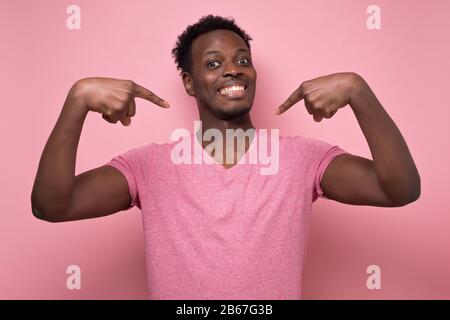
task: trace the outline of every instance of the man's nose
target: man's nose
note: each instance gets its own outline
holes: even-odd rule
[[[233,76],[234,77],[241,74],[240,68],[234,62],[224,63],[223,73],[223,77],[229,76]]]

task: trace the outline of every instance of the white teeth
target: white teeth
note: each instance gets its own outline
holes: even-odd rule
[[[243,86],[237,85],[239,86],[233,86],[225,87],[221,89],[220,88],[220,93],[223,94],[229,94],[240,93],[244,91],[245,89],[245,87]]]

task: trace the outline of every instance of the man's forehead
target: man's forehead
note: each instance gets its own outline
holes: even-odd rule
[[[246,52],[248,50],[245,43],[241,37],[237,34],[232,31],[219,29],[221,30],[217,30],[211,31],[202,35],[195,39],[192,45],[192,49],[198,54],[204,55],[217,52],[228,51],[242,51],[243,48]]]

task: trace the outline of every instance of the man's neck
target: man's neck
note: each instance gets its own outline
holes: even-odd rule
[[[215,117],[208,113],[200,113],[200,119],[202,122],[202,130],[201,137],[197,134],[197,138],[200,143],[201,140],[201,144],[204,149],[207,146],[212,142],[208,141],[204,141],[202,138],[204,136],[204,132],[209,129],[218,129],[222,133],[223,141],[223,158],[221,159],[226,159],[227,152],[226,143],[226,136],[227,138],[226,130],[231,129],[235,130],[237,129],[241,129],[246,132],[249,129],[255,129],[251,121],[249,113],[237,118],[226,120],[219,119]],[[234,144],[234,150],[230,150],[233,154],[233,159],[236,159],[232,165],[223,163],[225,167],[228,168],[232,166],[238,162],[243,155],[238,155],[237,153],[242,144],[242,143],[246,143],[244,149],[246,153],[253,139],[249,143],[248,139],[241,140],[236,138]],[[217,158],[215,154],[211,154],[212,158]]]

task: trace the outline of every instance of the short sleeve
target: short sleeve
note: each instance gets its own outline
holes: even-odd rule
[[[320,156],[318,159],[318,163],[315,176],[314,186],[313,199],[313,203],[319,197],[326,199],[329,199],[325,196],[320,184],[323,176],[330,162],[338,156],[347,153],[347,152],[338,146],[334,146],[324,142],[322,142],[322,147],[326,152],[319,152]]]
[[[130,152],[112,158],[109,162],[105,164],[113,167],[120,171],[123,174],[127,181],[131,198],[131,203],[129,209],[136,206],[141,209],[140,199],[139,198],[138,185],[135,173],[130,163],[134,163],[129,159]]]

